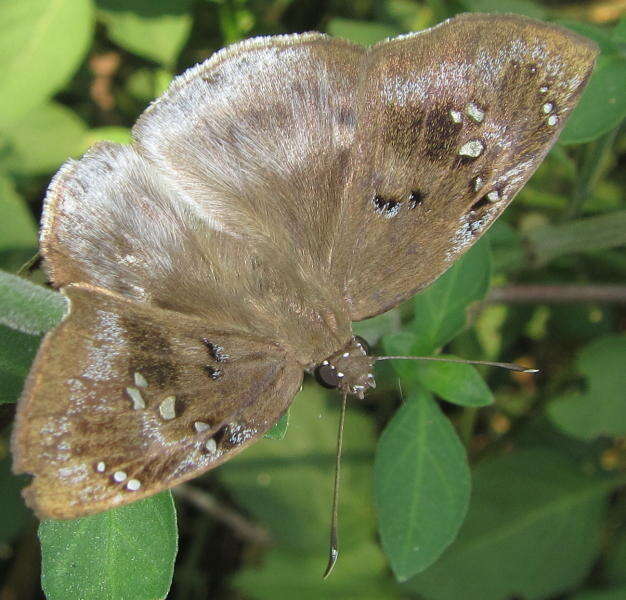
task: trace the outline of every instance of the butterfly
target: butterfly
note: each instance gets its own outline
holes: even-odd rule
[[[460,15],[431,29],[384,41],[368,49],[317,33],[251,39],[225,49],[182,75],[137,119],[131,146],[99,142],[78,161],[70,160],[57,172],[47,192],[41,230],[41,250],[50,280],[69,299],[69,314],[42,342],[19,403],[12,441],[15,471],[35,476],[24,497],[40,518],[76,518],[149,496],[218,466],[261,437],[288,408],[308,371],[345,394],[363,395],[375,385],[371,357],[350,324],[387,311],[434,281],[485,232],[526,182],[556,140],[590,76],[598,49],[591,42],[566,30],[520,16]]]

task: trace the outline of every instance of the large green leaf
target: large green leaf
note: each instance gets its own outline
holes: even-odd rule
[[[0,83],[0,128],[16,121],[44,102],[65,84],[83,59],[89,45],[93,28],[93,12],[90,0],[1,0],[0,5]]]
[[[82,139],[80,149],[81,153],[85,152],[89,148],[98,142],[104,141],[108,141],[120,144],[131,144],[131,134],[130,129],[124,127],[112,126],[106,127],[95,128],[86,132]]]
[[[622,436],[626,434],[626,404],[625,400],[626,380],[626,336],[615,335],[597,339],[582,350],[577,360],[578,370],[585,375],[588,381],[587,391],[583,393],[571,393],[554,400],[548,407],[548,413],[554,423],[564,431],[569,434],[582,439],[592,439],[601,435]]]
[[[389,37],[393,37],[402,32],[395,26],[377,22],[348,19],[336,17],[328,21],[327,32],[331,35],[346,39],[365,46],[370,46]]]
[[[27,375],[40,343],[40,337],[16,331],[0,324],[0,404],[16,402],[21,392]]]
[[[268,439],[282,440],[285,437],[288,426],[289,420],[289,411],[287,411],[281,417],[277,423],[266,433],[264,437]]]
[[[571,600],[626,600],[626,586],[621,588],[616,588],[598,591],[600,590],[582,592],[574,596]]]
[[[372,467],[375,437],[371,420],[365,417],[356,406],[349,406],[346,421],[340,500],[340,519],[339,523],[340,557],[333,574],[324,582],[321,577],[327,556],[334,460],[336,442],[339,398],[337,394],[328,394],[317,385],[307,381],[290,410],[290,426],[283,441],[262,440],[222,467],[218,474],[237,503],[269,530],[274,542],[259,568],[247,567],[236,577],[236,584],[249,598],[267,600],[290,596],[285,590],[296,589],[300,581],[302,598],[353,598],[367,592],[366,598],[394,598],[385,571],[384,555],[373,542],[376,526],[372,503]]]
[[[504,600],[516,596],[531,600],[543,599],[575,587],[583,580],[597,557],[600,548],[601,526],[604,519],[608,493],[624,481],[586,474],[568,455],[552,450],[536,448],[502,456],[479,464],[474,473],[472,498],[468,515],[457,540],[434,566],[410,581],[409,588],[430,600]]]
[[[464,449],[448,419],[442,414],[436,402],[427,393],[416,393],[409,396],[388,425],[380,438],[375,465],[375,495],[382,543],[397,579],[403,581],[429,567],[455,538],[464,518],[468,505],[470,489],[470,476]]]
[[[617,126],[622,120],[626,114],[626,58],[616,55],[600,56],[595,70],[587,87],[559,139],[562,144],[578,144],[594,140]]]
[[[398,359],[392,361],[396,371],[402,378],[402,383],[407,385],[407,390],[412,390],[415,385],[424,387],[446,400],[457,405],[475,407],[486,406],[493,403],[493,395],[483,379],[478,372],[472,365],[431,361],[407,360]],[[421,348],[420,338],[412,332],[401,332],[394,335],[386,336],[384,342],[385,351],[391,356],[418,356]],[[438,355],[437,358],[444,358],[459,359],[451,355]]]
[[[471,407],[481,407],[494,403],[493,395],[483,379],[472,365],[453,363],[423,362],[416,361],[414,365],[415,375],[419,382],[440,397],[454,404]],[[441,355],[442,358],[458,358],[453,356]]]
[[[0,271],[0,324],[22,332],[35,335],[43,333],[55,326],[61,319],[65,313],[67,305],[65,297],[58,293],[35,284],[15,275]]]
[[[54,102],[49,102],[31,111],[5,129],[4,134],[11,152],[2,163],[8,169],[16,173],[30,175],[46,173],[56,170],[66,159],[80,153],[87,130],[85,123],[69,108]]]
[[[170,586],[177,549],[176,513],[170,491],[96,515],[69,521],[42,521],[39,531],[42,553],[42,585],[48,600],[155,600],[166,596]]]
[[[499,13],[511,13],[520,14],[538,19],[544,19],[547,13],[546,9],[542,6],[530,0],[463,0],[463,3],[467,9],[476,12]]]
[[[110,38],[128,51],[170,67],[174,65],[177,57],[189,34],[192,24],[190,9],[193,0],[161,0],[157,3],[152,0],[97,0],[100,18],[106,25]]]
[[[481,240],[436,281],[414,298],[414,318],[409,327],[419,340],[419,348],[415,349],[418,354],[429,354],[449,341],[462,330],[466,322],[466,309],[472,302],[482,299],[488,290],[491,271],[491,258],[488,240]]]
[[[285,551],[273,551],[264,559],[262,567],[245,569],[235,577],[236,587],[246,592],[246,598],[269,600],[289,599],[308,600],[393,600],[399,597],[397,586],[388,577],[383,575],[386,565],[384,557],[374,542],[368,542],[353,548],[343,547],[336,569],[328,579],[323,581],[321,577],[325,556],[321,554],[307,553],[295,555]]]
[[[33,217],[24,201],[16,191],[10,179],[0,174],[0,268],[7,270],[15,271],[32,256],[37,252],[37,228]]]
[[[618,50],[617,45],[611,34],[607,29],[594,24],[582,21],[576,21],[564,20],[558,19],[556,23],[574,31],[579,34],[589,38],[598,44],[598,46],[603,54],[615,54]]]

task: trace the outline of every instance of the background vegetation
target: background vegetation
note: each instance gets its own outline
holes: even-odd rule
[[[254,600],[293,598],[468,600],[542,599],[609,600],[626,599],[626,335],[626,274],[625,137],[619,127],[626,112],[626,24],[623,0],[578,3],[556,0],[540,4],[525,0],[357,0],[351,3],[334,0],[0,0],[0,283],[0,593],[3,600],[41,598],[55,600],[250,598]],[[536,377],[453,365],[380,363],[376,393],[349,407],[341,508],[341,556],[333,576],[323,583],[338,399],[309,381],[295,401],[284,439],[265,439],[222,468],[174,491],[176,511],[170,493],[79,521],[37,523],[18,496],[25,479],[11,476],[8,440],[16,400],[42,334],[58,321],[64,309],[60,296],[41,287],[46,281],[36,264],[14,275],[36,251],[40,204],[51,176],[67,156],[78,156],[97,140],[129,141],[129,128],[149,101],[162,92],[173,76],[229,43],[253,35],[320,30],[367,44],[402,32],[422,29],[450,15],[464,11],[517,12],[564,24],[597,41],[603,51],[591,83],[559,143],[507,213],[480,244],[427,291],[394,311],[357,327],[378,352],[451,353],[477,359],[515,360],[543,370]]]

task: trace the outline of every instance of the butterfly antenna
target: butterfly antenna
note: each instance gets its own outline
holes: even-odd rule
[[[375,361],[382,360],[389,360],[393,359],[412,360],[430,361],[478,365],[497,367],[517,372],[528,373],[538,373],[540,369],[529,368],[513,363],[509,363],[486,361],[471,360],[450,358],[438,357],[410,356],[381,356],[377,357],[373,357]]]
[[[324,572],[323,577],[325,579],[329,576],[334,567],[338,557],[338,514],[339,492],[341,461],[342,446],[347,400],[347,393],[343,392],[342,399],[341,409],[338,432],[333,495],[330,535],[330,542],[328,563]]]

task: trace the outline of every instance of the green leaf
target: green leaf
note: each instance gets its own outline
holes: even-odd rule
[[[372,500],[372,466],[375,441],[373,422],[359,409],[358,402],[349,407],[346,418],[340,499],[340,559],[332,575],[326,582],[321,578],[327,554],[339,405],[339,394],[330,394],[309,380],[290,408],[290,425],[283,441],[262,440],[221,467],[217,474],[237,503],[255,520],[268,529],[273,542],[272,547],[263,558],[262,567],[249,565],[236,576],[236,585],[248,598],[274,600],[278,597],[291,597],[283,591],[301,583],[303,598],[356,598],[367,592],[366,598],[393,598],[383,553],[373,542],[377,530]]]
[[[490,279],[490,268],[491,260],[488,240],[481,240],[438,279],[414,298],[414,318],[409,327],[420,341],[415,353],[422,355],[427,355],[448,342],[464,328],[466,321],[466,309],[472,302],[482,299],[488,290]]]
[[[284,439],[288,427],[289,419],[289,411],[287,411],[281,417],[277,423],[266,433],[264,437],[268,439],[280,440]]]
[[[26,334],[9,328],[0,324],[0,404],[16,402],[20,395],[27,375],[40,343],[40,337]]]
[[[613,586],[626,587],[626,530],[622,529],[616,539],[611,542],[609,553],[605,560],[604,573],[605,580]],[[623,499],[622,501],[622,511],[623,509]]]
[[[620,20],[615,26],[612,33],[612,40],[617,44],[622,45],[626,45],[626,16],[622,16]]]
[[[398,359],[392,361],[395,370],[411,390],[416,385],[426,388],[446,400],[455,404],[474,407],[485,406],[493,403],[493,396],[489,388],[473,366],[456,363],[442,363],[433,361],[405,360]],[[393,356],[420,356],[421,340],[415,333],[405,331],[385,336],[384,341],[384,348],[386,353]],[[437,358],[459,358],[451,355],[437,355]]]
[[[374,317],[358,322],[352,323],[352,328],[355,335],[359,335],[367,341],[369,345],[374,346],[380,340],[382,336],[398,330],[401,326],[401,320],[400,311],[395,308]]]
[[[562,144],[578,144],[591,141],[618,126],[626,114],[626,59],[619,56],[601,56],[587,87],[559,139]]]
[[[177,549],[176,515],[171,492],[165,492],[152,497],[96,515],[68,521],[45,521],[40,524],[39,532],[42,554],[42,585],[48,600],[153,600],[166,597],[170,586]]]
[[[476,369],[471,365],[455,363],[421,362],[416,360],[414,366],[416,379],[428,389],[447,401],[461,406],[478,407],[490,405],[494,400],[491,391]],[[443,358],[459,358],[451,355],[439,355]]]
[[[20,277],[0,271],[0,324],[4,325],[22,332],[36,335],[46,332],[60,322],[66,310],[67,301],[64,296],[58,293],[34,284]]]
[[[0,267],[9,270],[16,270],[32,256],[37,252],[37,229],[33,216],[24,201],[15,190],[11,181],[6,177],[0,175]]]
[[[114,126],[105,127],[95,128],[86,132],[81,141],[80,153],[82,154],[95,144],[102,141],[107,141],[122,144],[131,144],[131,133],[129,128]]]
[[[616,588],[605,590],[584,591],[572,597],[572,600],[626,600],[626,586],[621,588]]]
[[[11,152],[4,162],[6,168],[16,173],[30,175],[44,174],[56,170],[68,157],[75,156],[82,151],[82,145],[87,129],[85,123],[69,108],[54,102],[49,102],[33,110],[5,129],[4,133],[9,145]]]
[[[556,23],[590,39],[597,43],[602,53],[607,54],[611,54],[617,52],[617,47],[615,42],[612,38],[611,33],[604,28],[598,26],[590,23],[579,21],[557,20]]]
[[[262,567],[245,569],[235,576],[236,587],[245,593],[245,597],[257,600],[273,600],[288,599],[307,600],[387,600],[401,599],[397,587],[386,574],[386,563],[384,557],[374,542],[369,542],[354,548],[342,547],[336,569],[328,579],[322,580],[321,575],[323,567],[324,555],[311,553],[299,554],[294,562],[294,554],[286,551],[271,551],[264,560]]]
[[[10,543],[18,536],[25,525],[32,517],[21,496],[21,489],[25,484],[27,478],[15,476],[11,471],[11,458],[8,456],[0,460],[0,488],[2,491],[2,509],[0,512],[0,543],[5,544]]]
[[[551,597],[576,586],[584,579],[597,557],[600,548],[601,528],[606,513],[607,495],[624,480],[589,475],[566,454],[543,448],[538,448],[505,455],[479,464],[474,473],[472,498],[467,518],[456,541],[435,565],[408,583],[411,590],[431,600],[501,600],[512,597],[535,599]]]
[[[110,38],[126,50],[169,67],[173,66],[191,30],[192,17],[189,11],[193,0],[161,0],[157,3],[152,0],[97,0],[99,17],[105,23]]]
[[[0,127],[16,121],[43,103],[65,85],[82,60],[89,46],[93,29],[93,12],[90,0],[24,0],[17,2],[6,0],[0,3],[0,71],[2,75],[0,82]]]
[[[589,440],[602,435],[622,436],[626,434],[626,402],[624,402],[624,391],[626,387],[626,336],[614,335],[598,339],[587,346],[580,352],[577,362],[578,370],[587,377],[587,391],[583,393],[573,393],[560,397],[549,404],[547,411],[552,421],[565,432],[580,439]]]
[[[434,562],[455,538],[467,511],[470,489],[470,476],[464,449],[448,419],[442,414],[436,402],[427,393],[416,393],[409,396],[385,429],[379,441],[375,464],[375,495],[382,543],[397,579],[403,581],[425,569]]]
[[[545,8],[529,0],[462,0],[467,9],[474,12],[495,13],[512,13],[519,14],[539,19],[546,19],[547,13]]]
[[[372,45],[389,37],[393,37],[403,32],[394,26],[383,23],[348,19],[337,17],[331,19],[328,23],[327,28],[327,32],[331,35],[349,40],[349,41],[366,46]]]

